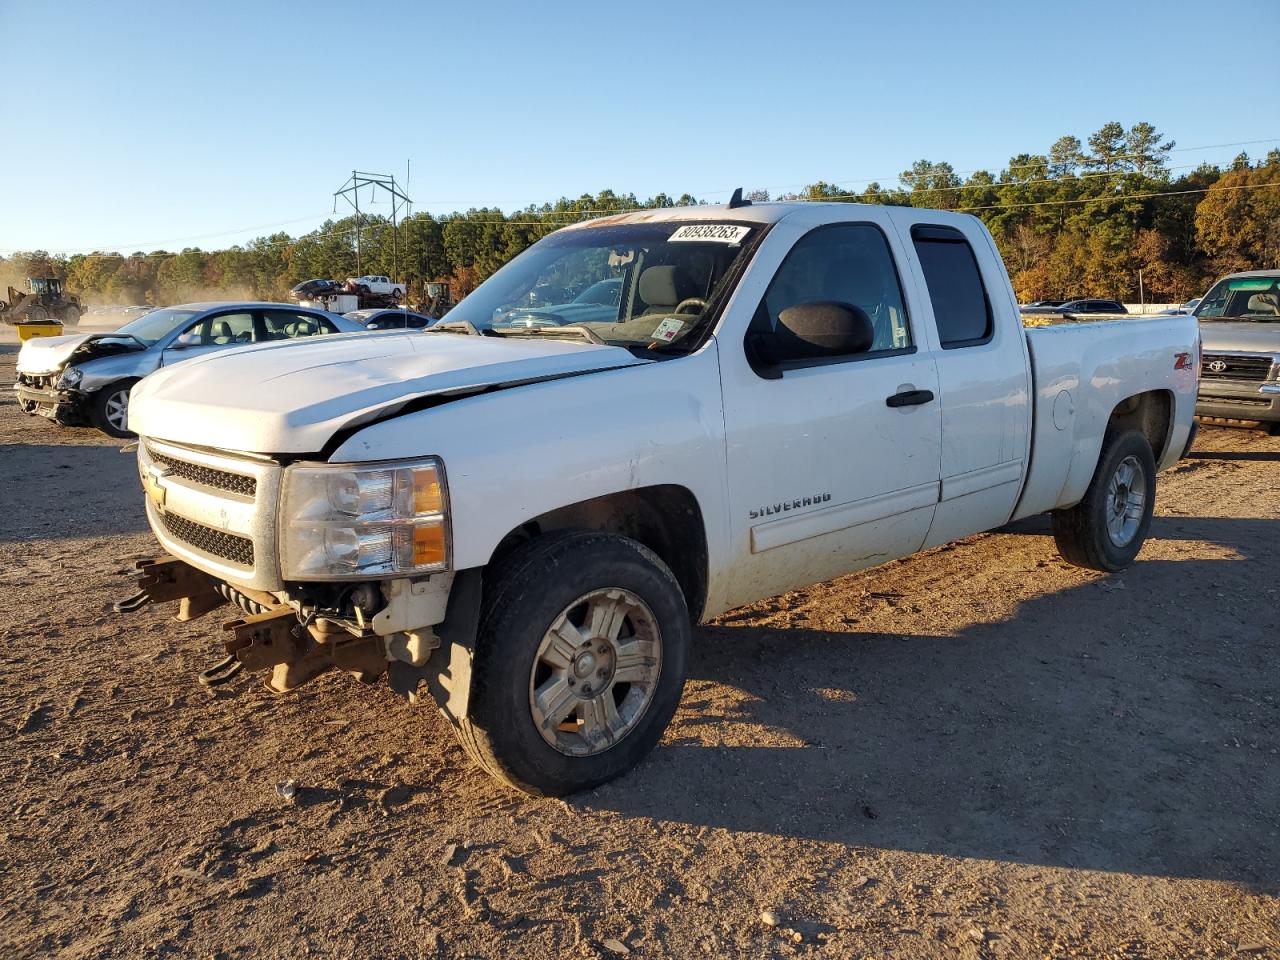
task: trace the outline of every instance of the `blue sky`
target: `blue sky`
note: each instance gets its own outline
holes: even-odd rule
[[[1109,120],[1151,122],[1183,148],[1272,138],[1245,148],[1255,157],[1280,144],[1279,3],[1274,0],[1127,2],[785,2],[468,2],[454,3],[31,2],[0,0],[0,35],[6,38],[0,100],[7,130],[29,129],[30,141],[0,148],[0,251],[221,247],[281,228],[296,236],[333,214],[332,194],[353,169],[413,174],[407,189],[416,209],[437,212],[491,204],[507,209],[609,187],[646,197],[663,190],[721,201],[737,185],[779,192],[817,180],[889,183],[916,159],[948,160],[960,171],[999,167],[1016,151],[1042,151],[1065,132],[1084,137]],[[1227,161],[1240,147],[1175,151],[1172,166]]]

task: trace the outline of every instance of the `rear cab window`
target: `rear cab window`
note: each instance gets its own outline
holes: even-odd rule
[[[915,225],[911,231],[912,241],[925,277],[942,348],[953,349],[980,345],[991,341],[994,330],[993,312],[974,252],[964,234],[952,227],[929,225]]]

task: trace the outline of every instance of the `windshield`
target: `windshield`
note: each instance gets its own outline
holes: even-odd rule
[[[443,318],[442,323],[468,322],[480,330],[507,336],[557,336],[597,339],[612,345],[644,349],[670,344],[679,353],[692,347],[700,339],[693,335],[713,298],[722,292],[726,277],[757,229],[751,226],[726,223],[663,222],[582,228],[562,231],[546,237],[503,267]]]
[[[1220,280],[1203,298],[1193,313],[1200,320],[1217,320],[1271,322],[1280,322],[1280,277],[1239,277]]]
[[[185,309],[159,309],[145,314],[117,329],[116,333],[130,335],[150,346],[197,315],[200,311]]]

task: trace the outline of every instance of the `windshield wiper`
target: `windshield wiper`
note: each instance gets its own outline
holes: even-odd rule
[[[471,321],[463,319],[454,321],[436,323],[422,331],[428,333],[437,333],[441,332],[477,336],[495,336],[493,332],[479,329]]]
[[[553,327],[532,327],[528,328],[498,331],[494,331],[497,335],[511,337],[536,336],[556,336],[562,333],[568,332],[580,335],[589,342],[598,345],[611,345],[588,327],[580,325],[564,325]]]

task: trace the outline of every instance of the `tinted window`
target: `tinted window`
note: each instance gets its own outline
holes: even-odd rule
[[[322,318],[310,313],[281,310],[266,310],[264,314],[264,325],[267,340],[291,339],[335,332],[335,328]]]
[[[901,289],[891,252],[881,231],[869,224],[847,224],[817,229],[804,236],[792,249],[771,282],[752,322],[751,333],[768,335],[777,331],[779,313],[790,307],[813,301],[834,301],[861,307],[871,320],[875,331],[871,352],[908,348],[912,345]]]
[[[943,349],[973,345],[987,341],[992,335],[992,318],[990,306],[973,251],[960,232],[949,227],[913,227],[912,234],[915,247],[926,280]]]

